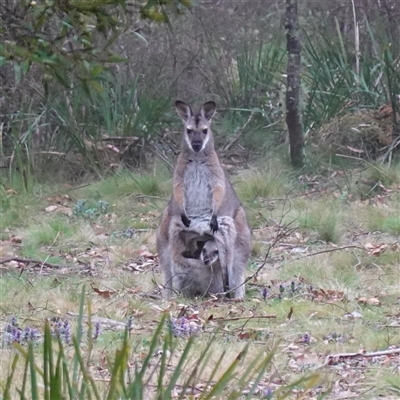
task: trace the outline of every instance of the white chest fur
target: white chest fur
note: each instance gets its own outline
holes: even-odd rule
[[[213,183],[211,171],[205,162],[191,161],[187,166],[184,177],[185,199],[185,211],[189,218],[194,216],[211,215],[212,211],[212,187]]]

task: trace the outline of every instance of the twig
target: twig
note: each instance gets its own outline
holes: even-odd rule
[[[117,327],[123,329],[125,329],[128,323],[124,322],[118,321],[107,318],[95,316],[96,315],[92,315],[91,318],[92,323],[94,323],[98,322],[107,326],[112,327]],[[78,317],[80,313],[71,312],[67,312],[66,314],[73,317]],[[82,316],[84,319],[88,319],[88,315],[83,314]]]
[[[270,252],[275,245],[283,238],[289,235],[297,229],[298,228],[294,228],[288,229],[286,225],[286,230],[279,231],[272,243],[269,247],[264,258],[264,260],[262,263],[253,274],[248,277],[241,283],[235,287],[230,289],[227,291],[223,293],[219,293],[219,294],[224,295],[228,294],[234,291],[241,286],[245,284],[251,280],[255,277],[258,276],[259,272],[263,269],[267,262]]]
[[[253,319],[273,319],[277,317],[277,315],[275,314],[269,314],[267,315],[256,316],[240,317],[225,318],[223,317],[214,317],[210,320],[212,321],[221,320],[225,322],[228,321],[250,320]]]
[[[0,264],[4,264],[9,262],[12,261],[16,261],[22,263],[30,264],[31,263],[35,264],[39,264],[42,266],[46,266],[50,268],[60,269],[62,268],[66,268],[69,266],[63,265],[53,264],[48,262],[44,262],[39,260],[30,259],[26,259],[18,257],[8,257],[10,258],[6,258],[0,259]]]
[[[366,358],[383,356],[387,355],[400,354],[400,348],[396,348],[388,350],[368,353],[362,353],[358,352],[350,353],[341,353],[328,355],[325,359],[325,362],[319,366],[318,366],[312,369],[316,370],[324,367],[331,364],[336,361],[336,362],[341,358],[350,358],[361,357]]]
[[[153,143],[150,148],[151,151],[157,156],[166,164],[170,171],[173,171],[174,169],[174,168],[167,158],[161,153]]]
[[[161,200],[166,201],[170,200],[168,198],[164,198],[164,197],[150,195],[142,194],[134,194],[138,199],[143,198],[147,198]]]
[[[307,254],[290,260],[287,260],[288,264],[289,262],[293,262],[301,259],[318,255],[326,253],[348,249],[356,249],[354,248],[360,249],[366,251],[366,250],[363,246],[355,245],[349,245],[345,246],[334,248],[327,249],[312,253]]]
[[[137,141],[141,138],[134,136],[128,136],[124,137],[109,137],[96,139],[93,141],[97,142],[101,142],[116,141]]]
[[[243,126],[239,128],[235,135],[231,138],[229,142],[223,147],[223,150],[226,151],[228,150],[237,142],[247,126],[251,121],[255,113],[254,111],[253,111]]]

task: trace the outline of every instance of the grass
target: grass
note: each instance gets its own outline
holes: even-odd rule
[[[309,230],[317,234],[317,239],[322,240],[326,242],[339,243],[342,236],[341,211],[341,207],[340,203],[328,202],[324,201],[315,202],[310,206],[299,211],[298,223],[301,228]]]
[[[323,362],[323,355],[360,350],[373,351],[385,349],[400,342],[399,330],[385,328],[395,321],[394,309],[399,289],[398,218],[399,204],[396,192],[397,180],[387,183],[388,195],[382,198],[378,193],[365,200],[355,197],[335,197],[338,182],[320,180],[319,191],[297,182],[277,160],[267,166],[239,174],[234,180],[239,195],[245,203],[253,229],[253,252],[248,274],[254,273],[261,264],[276,235],[280,235],[257,279],[248,283],[246,300],[241,303],[227,303],[204,299],[179,299],[169,302],[155,298],[161,278],[157,265],[154,229],[168,197],[170,180],[163,170],[138,173],[123,172],[72,191],[66,206],[72,210],[81,204],[80,209],[67,215],[45,211],[50,193],[65,194],[65,189],[36,191],[35,202],[24,192],[13,193],[12,211],[24,217],[15,225],[10,225],[0,245],[1,258],[13,254],[37,260],[39,264],[7,264],[0,285],[2,328],[15,315],[22,328],[29,325],[43,333],[44,321],[49,320],[53,329],[58,320],[68,319],[73,331],[77,328],[82,286],[86,283],[85,302],[89,301],[94,318],[105,318],[99,338],[90,345],[84,337],[81,355],[88,363],[88,346],[92,346],[88,374],[103,382],[97,386],[102,395],[111,389],[109,377],[113,375],[115,358],[126,345],[134,351],[125,354],[132,366],[152,352],[150,344],[165,309],[176,319],[181,311],[191,323],[202,327],[184,358],[185,372],[177,385],[184,385],[201,355],[211,345],[199,382],[205,383],[214,372],[214,382],[222,379],[240,352],[248,346],[246,359],[236,365],[237,375],[222,393],[224,397],[251,386],[248,380],[239,383],[238,379],[259,353],[268,356],[268,351],[277,345],[274,357],[274,370],[279,371],[279,381],[268,366],[259,385],[264,390],[272,388],[275,394]],[[382,366],[378,374],[371,363],[364,362],[361,381],[373,389],[364,399],[389,394],[393,385],[385,380],[391,373],[391,366]],[[41,341],[31,349],[23,343],[12,383],[21,389],[25,362],[31,363],[33,355],[38,369],[43,368],[43,352],[48,343]],[[167,330],[162,330],[157,339],[158,349],[169,348],[171,371],[179,371],[179,360],[188,345],[187,338],[165,343]],[[318,386],[302,386],[301,393],[310,393],[311,398],[328,391],[340,375],[340,364],[336,367],[327,365],[323,371],[325,378]],[[4,390],[16,351],[6,347],[0,350],[3,362],[0,372],[0,387]],[[157,371],[153,377],[168,376],[167,360],[158,355],[150,365]],[[389,245],[384,252],[374,255],[362,250],[367,243]],[[63,348],[68,358],[64,368],[70,369],[76,352],[71,344]],[[132,318],[131,335],[126,338],[120,327]],[[363,298],[379,298],[380,307],[358,302]],[[42,260],[69,267],[54,270],[41,264]],[[12,235],[20,238],[22,243],[9,241]],[[260,293],[266,287],[268,294],[265,301]],[[304,342],[305,335],[312,337],[309,344]],[[272,313],[276,317],[269,319],[261,318]],[[161,389],[155,380],[155,392]],[[90,312],[85,304],[83,314]],[[354,312],[361,317],[348,317]],[[289,350],[294,343],[298,350]]]

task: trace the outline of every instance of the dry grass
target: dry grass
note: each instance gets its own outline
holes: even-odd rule
[[[248,283],[246,300],[238,303],[201,299],[177,298],[168,302],[157,297],[161,277],[157,265],[154,230],[168,194],[156,182],[154,173],[148,184],[142,174],[140,185],[126,173],[69,193],[73,200],[66,206],[70,208],[80,199],[96,202],[103,200],[111,204],[107,213],[89,217],[84,214],[67,216],[44,211],[49,204],[44,193],[38,200],[30,213],[21,208],[24,217],[9,227],[6,239],[1,242],[0,258],[15,255],[56,262],[62,268],[49,268],[43,265],[12,262],[2,265],[2,278],[0,284],[1,310],[1,332],[12,316],[17,316],[21,327],[29,325],[41,330],[45,319],[66,318],[75,326],[75,317],[67,313],[78,313],[80,287],[85,284],[94,315],[126,323],[130,315],[134,318],[130,344],[135,349],[132,360],[146,350],[149,339],[164,309],[176,317],[185,305],[187,316],[194,316],[204,323],[204,331],[199,334],[189,364],[194,365],[211,333],[216,333],[215,349],[203,376],[207,377],[222,353],[226,351],[223,367],[227,366],[246,344],[250,343],[249,360],[261,351],[266,352],[278,343],[278,350],[274,358],[274,368],[263,381],[266,386],[276,388],[281,383],[291,382],[324,362],[326,354],[363,350],[368,352],[386,349],[390,346],[399,346],[400,338],[398,307],[400,288],[400,255],[396,223],[400,210],[398,199],[398,182],[394,180],[386,195],[365,200],[353,198],[339,200],[334,194],[336,187],[320,192],[312,192],[281,177],[275,183],[271,171],[265,170],[238,176],[238,190],[248,208],[253,228],[253,254],[248,274],[252,274],[261,264],[276,235],[291,227],[270,249],[269,256],[257,279]],[[370,389],[362,399],[390,398],[391,390],[385,379],[399,372],[399,356],[390,358],[370,360],[345,360],[321,370],[323,378],[311,398],[333,387],[345,370],[353,372],[345,381],[354,393],[362,393],[362,387]],[[101,366],[103,357],[109,357],[122,341],[121,330],[104,327],[93,351],[93,366]],[[1,355],[0,384],[4,385],[13,352],[8,346],[0,350]],[[369,243],[383,248],[375,254],[361,248]],[[268,288],[268,295],[265,301],[260,293],[264,287]],[[379,300],[380,306],[364,302],[374,298]],[[267,319],[261,317],[274,313],[277,318]],[[309,334],[310,342],[304,343],[304,334]],[[295,293],[291,292],[291,281],[295,284]],[[279,285],[285,288],[279,297]],[[328,398],[337,398],[334,390]],[[19,213],[14,207],[10,212]]]

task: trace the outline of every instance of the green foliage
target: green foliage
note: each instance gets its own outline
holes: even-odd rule
[[[114,145],[113,138],[115,138],[115,145],[122,144],[117,160],[122,163],[130,163],[137,146],[148,142],[157,134],[167,116],[167,112],[170,111],[170,99],[155,97],[150,93],[140,93],[135,82],[124,81],[121,77],[117,77],[101,84],[102,91],[91,91],[89,95],[79,87],[70,92],[70,95],[65,98],[57,96],[53,102],[48,104],[48,117],[59,126],[62,134],[55,138],[56,144],[62,149],[71,147],[77,150],[90,165],[100,170],[107,166],[104,162],[104,147],[109,143]],[[140,159],[140,151],[136,151],[136,157]]]
[[[280,94],[281,87],[283,82],[282,77],[282,73],[286,67],[286,53],[281,38],[278,34],[276,39],[267,43],[261,43],[257,46],[246,46],[239,54],[237,60],[237,72],[236,79],[234,79],[230,101],[231,105],[248,108],[257,108],[265,110],[265,113],[270,114],[276,112],[275,107]]]
[[[243,174],[240,181],[236,186],[240,198],[250,203],[253,203],[260,199],[265,199],[283,194],[287,183],[287,176],[281,168],[278,173],[272,165],[269,170],[263,171],[256,171],[249,173]]]
[[[140,363],[134,360],[135,368],[130,368],[132,353],[128,328],[125,331],[119,348],[108,362],[110,377],[108,383],[95,380],[90,366],[93,343],[90,312],[91,306],[88,302],[89,328],[86,345],[89,351],[83,351],[83,313],[85,302],[85,287],[83,286],[80,298],[80,307],[76,334],[73,338],[73,352],[72,357],[66,354],[66,346],[59,337],[56,347],[53,342],[49,322],[45,323],[43,344],[36,346],[30,341],[27,349],[19,344],[15,345],[18,353],[14,357],[2,395],[5,400],[12,399],[16,390],[22,399],[28,396],[33,400],[44,399],[114,399],[174,399],[178,383],[182,390],[179,398],[184,398],[189,391],[202,381],[202,375],[207,367],[215,345],[215,338],[210,337],[195,364],[191,361],[196,342],[195,335],[188,338],[174,338],[171,328],[165,333],[167,314],[163,315],[151,338],[147,343],[148,347]],[[245,346],[229,365],[221,371],[224,352],[212,370],[200,396],[203,400],[219,398],[239,399],[243,398],[250,399],[253,395],[271,362],[275,350],[268,352],[261,351],[250,361],[247,356],[248,346]],[[319,379],[316,374],[299,380],[291,385],[282,388],[277,391],[278,398],[284,398],[296,388],[302,387],[306,392],[317,384]],[[22,383],[15,380],[21,357],[24,362],[24,375]],[[157,347],[162,349],[157,362],[153,362]],[[39,362],[37,354],[40,346],[44,358]],[[238,376],[238,367],[244,367],[244,371]],[[174,367],[171,372],[169,367],[173,359]],[[248,393],[243,397],[242,391],[248,388]]]
[[[36,247],[42,245],[50,245],[55,243],[59,239],[69,238],[74,235],[75,230],[74,228],[65,217],[56,217],[51,219],[46,222],[33,226],[30,230],[29,235],[27,239],[27,245]]]
[[[83,199],[77,201],[73,207],[73,213],[75,216],[82,217],[90,219],[93,219],[101,215],[107,214],[110,205],[107,201],[101,200],[94,202],[88,202]]]
[[[396,94],[399,88],[398,83],[399,74],[396,66],[396,62],[389,45],[379,53],[374,55],[366,53],[360,59],[360,70],[358,75],[354,69],[354,51],[350,46],[346,45],[338,28],[337,40],[323,33],[318,40],[304,32],[303,57],[303,68],[302,81],[305,92],[305,98],[303,122],[306,130],[320,125],[345,111],[363,108],[375,108],[388,101],[392,103],[393,109],[398,109]],[[367,20],[366,22],[372,42],[376,42]]]
[[[318,235],[318,237],[326,242],[338,243],[340,240],[342,235],[341,216],[338,204],[314,203],[311,207],[304,212],[298,219],[300,227],[315,231]]]
[[[64,1],[42,0],[33,1],[25,0],[16,3],[16,5],[7,4],[5,12],[6,16],[2,33],[3,45],[0,49],[0,66],[11,61],[14,67],[16,82],[19,83],[33,65],[39,66],[43,72],[43,80],[46,90],[53,78],[66,87],[70,87],[74,77],[78,79],[86,90],[90,88],[101,90],[99,83],[102,79],[108,64],[125,61],[123,57],[112,51],[111,47],[121,33],[128,29],[128,14],[125,0],[70,0]],[[142,15],[156,21],[168,22],[167,6],[174,7],[180,10],[191,5],[189,0],[182,1],[174,0],[149,0],[144,4],[138,0],[139,5]]]

